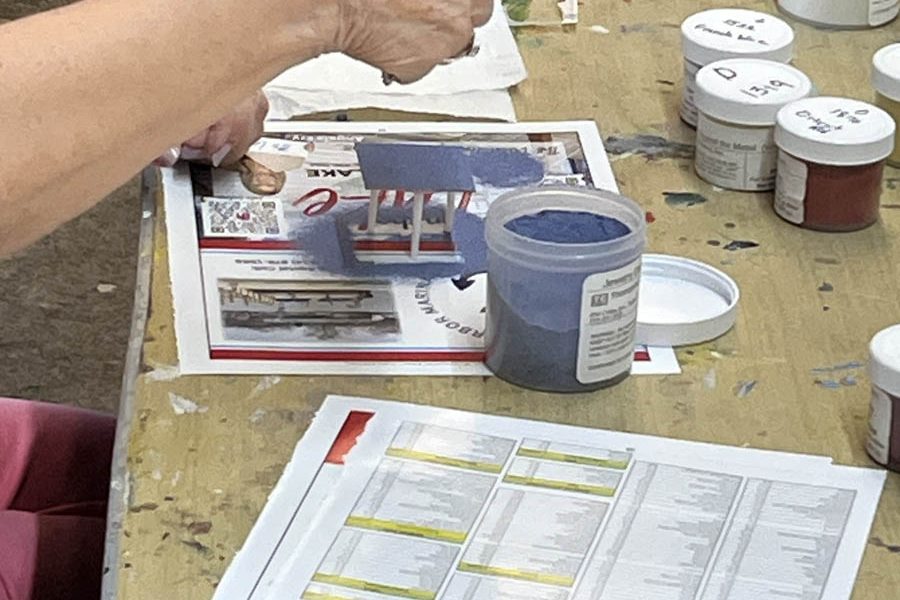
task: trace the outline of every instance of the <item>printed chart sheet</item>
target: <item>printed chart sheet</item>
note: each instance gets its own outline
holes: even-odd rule
[[[163,182],[177,340],[181,373],[278,374],[488,375],[483,363],[486,283],[483,216],[497,196],[523,185],[569,184],[616,190],[616,184],[595,124],[580,122],[509,124],[295,123],[270,123],[270,130],[235,168],[217,169],[201,165],[163,170]],[[422,261],[438,264],[463,263],[468,271],[454,276],[420,279],[392,274],[388,266],[410,261],[411,231],[406,217],[414,193],[407,189],[369,190],[365,184],[358,150],[364,142],[367,148],[412,149],[413,165],[370,153],[370,180],[383,172],[400,169],[419,174],[427,150],[473,158],[454,172],[455,180],[471,181],[469,191],[430,192],[426,197],[426,219],[420,245]],[[681,372],[672,348],[637,347],[634,374]],[[375,232],[348,220],[365,214],[374,195],[383,211],[395,211]],[[363,275],[323,267],[323,261],[371,266]],[[448,220],[470,228],[472,235],[458,235]]]
[[[835,466],[826,458],[703,444],[357,398],[329,397],[307,432],[247,541],[218,588],[216,599],[393,600],[758,600],[763,599],[842,600],[849,599],[885,478],[883,471]]]

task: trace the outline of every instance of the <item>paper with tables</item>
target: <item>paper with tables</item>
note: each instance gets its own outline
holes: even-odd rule
[[[245,544],[218,587],[215,599],[480,600],[635,600],[756,600],[767,598],[846,600],[850,595],[885,478],[884,471],[834,466],[827,458],[712,445],[359,398],[329,397],[300,443]]]
[[[563,183],[618,190],[596,124],[585,122],[508,124],[462,123],[274,123],[236,169],[214,169],[200,164],[162,172],[170,266],[180,367],[183,374],[490,375],[483,363],[486,284],[483,262],[483,236],[448,240],[441,225],[426,238],[432,256],[478,255],[468,276],[421,281],[380,276],[349,276],[319,270],[301,247],[321,253],[325,243],[303,232],[323,221],[336,230],[338,215],[366,209],[372,193],[364,184],[357,148],[362,141],[380,140],[397,144],[426,143],[468,152],[524,158],[543,184]],[[398,223],[394,233],[353,232],[352,250],[356,260],[406,260],[410,241],[409,230]],[[465,216],[476,228],[496,197],[521,185],[516,169],[501,170],[512,180],[475,181],[474,190],[454,199],[458,223]],[[681,372],[672,348],[640,347],[635,352],[634,374],[665,374]],[[410,205],[414,194],[407,190],[392,190],[383,203],[396,207]],[[427,206],[446,206],[451,193],[433,193]]]

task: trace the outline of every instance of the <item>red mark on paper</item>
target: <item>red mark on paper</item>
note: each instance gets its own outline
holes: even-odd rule
[[[473,195],[471,191],[463,192],[462,197],[460,204],[459,209],[465,211],[467,210],[470,203]]]
[[[338,202],[339,196],[337,192],[331,189],[325,188],[317,188],[308,192],[301,197],[293,201],[293,206],[298,206],[308,200],[318,197],[318,199],[307,206],[302,212],[307,216],[315,216],[326,213]]]
[[[364,431],[367,423],[374,415],[374,413],[358,411],[352,411],[348,415],[332,446],[327,455],[324,462],[330,464],[343,465],[346,456],[356,444],[358,439]]]
[[[645,219],[647,224],[651,224],[655,222],[656,218],[653,212],[649,211],[647,211],[645,215]]]

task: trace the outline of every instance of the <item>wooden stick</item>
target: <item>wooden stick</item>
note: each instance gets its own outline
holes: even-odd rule
[[[423,211],[424,203],[424,193],[418,190],[414,195],[413,219],[411,243],[411,257],[416,260],[419,255],[420,247],[419,249],[422,230]]]
[[[445,218],[444,231],[448,233],[452,232],[453,228],[456,209],[456,192],[447,192],[447,203],[445,209]]]
[[[380,190],[372,190],[370,193],[370,198],[368,208],[367,234],[373,234],[377,221],[377,216],[380,203],[379,202]]]

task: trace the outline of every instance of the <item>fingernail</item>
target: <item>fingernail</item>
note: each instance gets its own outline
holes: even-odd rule
[[[206,158],[206,154],[203,149],[191,147],[192,146],[183,145],[181,148],[181,157],[186,160],[198,160]]]
[[[231,151],[233,146],[230,144],[224,144],[211,158],[211,162],[214,167],[218,167]]]
[[[172,147],[154,161],[155,165],[163,167],[172,167],[177,163],[180,156],[180,149],[177,147]]]
[[[388,86],[397,81],[399,81],[395,76],[383,71],[382,76],[383,85]]]

